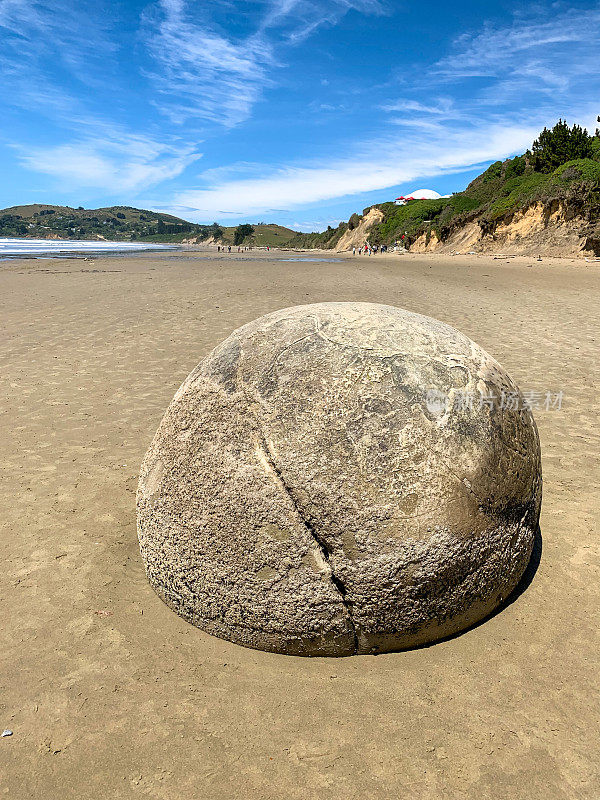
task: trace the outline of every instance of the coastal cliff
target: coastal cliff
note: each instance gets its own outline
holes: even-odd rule
[[[493,164],[470,184],[464,192],[434,200],[414,200],[403,206],[387,203],[374,205],[340,225],[321,234],[298,235],[292,242],[294,246],[323,248],[341,252],[366,244],[394,246],[396,242],[412,252],[470,252],[568,256],[580,257],[600,255],[600,161],[589,159],[572,160],[550,173],[537,173],[527,168],[524,156]]]
[[[455,226],[439,232],[432,227],[421,232],[410,245],[411,252],[477,252],[488,253],[499,252],[518,255],[548,255],[580,257],[600,255],[600,231],[597,224],[598,220],[592,218],[591,210],[572,199],[544,201],[535,201],[492,221],[483,218],[459,223]]]
[[[353,214],[350,220],[319,234],[298,235],[293,241],[295,246],[316,247],[344,251],[367,243],[371,245],[401,246],[413,252],[505,252],[510,254],[572,256],[600,255],[600,129],[593,136],[576,124],[571,128],[562,119],[550,130],[545,129],[525,154],[493,163],[461,192],[434,199],[411,199],[400,206],[393,202],[384,202],[365,209],[362,215]]]

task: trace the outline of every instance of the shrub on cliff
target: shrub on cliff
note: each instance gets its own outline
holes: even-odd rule
[[[359,215],[357,213],[353,213],[355,214],[352,214],[348,222],[348,226],[349,230],[354,230],[359,224],[361,219]]]

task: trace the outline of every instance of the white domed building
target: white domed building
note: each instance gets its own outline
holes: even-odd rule
[[[427,199],[440,199],[442,196],[436,191],[428,189],[419,189],[405,196],[401,196],[395,199],[395,205],[405,205],[412,200]]]

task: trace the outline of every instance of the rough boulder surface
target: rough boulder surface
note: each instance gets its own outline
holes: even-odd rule
[[[513,591],[528,564],[538,523],[541,498],[540,450],[536,426],[513,382],[498,363],[468,338],[441,322],[389,306],[357,303],[328,303],[291,308],[269,314],[237,330],[200,363],[177,392],[144,459],[138,494],[138,525],[140,545],[149,580],[162,599],[182,617],[212,634],[246,646],[287,654],[334,656],[392,651],[431,642],[457,632],[484,618]]]

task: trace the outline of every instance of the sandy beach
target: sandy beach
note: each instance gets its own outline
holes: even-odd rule
[[[0,263],[1,376],[0,521],[4,558],[0,589],[3,613],[0,678],[0,728],[14,731],[0,741],[0,793],[14,798],[127,798],[227,800],[234,797],[273,800],[381,799],[580,800],[597,798],[600,775],[598,661],[600,442],[598,423],[600,404],[600,264],[575,260],[422,255],[358,257],[283,253],[217,253],[193,250],[92,259],[11,260]],[[519,593],[493,618],[451,640],[410,652],[336,659],[306,659],[252,651],[211,637],[180,619],[159,600],[145,579],[136,536],[135,497],[140,462],[175,391],[194,366],[233,329],[267,312],[293,305],[334,300],[383,302],[438,318],[458,328],[497,358],[525,391],[539,392],[541,407],[535,412],[543,453],[544,493],[541,521],[542,547]],[[562,393],[561,407],[545,410],[543,397]]]

